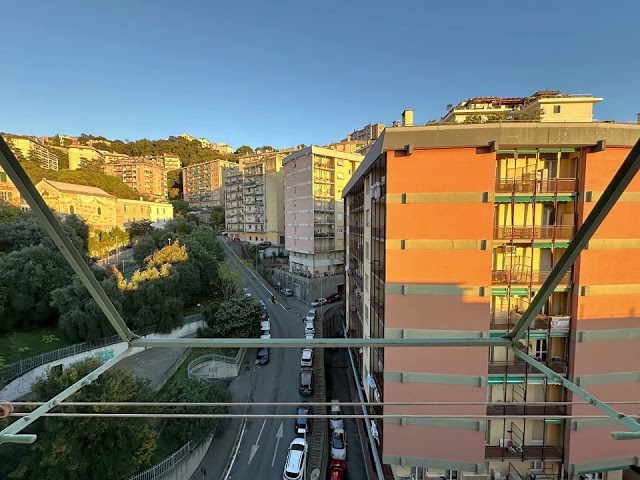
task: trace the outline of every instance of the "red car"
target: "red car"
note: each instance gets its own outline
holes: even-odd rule
[[[342,295],[338,293],[334,293],[326,297],[327,304],[328,303],[332,303],[337,302],[342,300]]]
[[[331,460],[329,468],[329,479],[334,480],[332,479],[339,480],[346,480],[346,462],[342,460]]]

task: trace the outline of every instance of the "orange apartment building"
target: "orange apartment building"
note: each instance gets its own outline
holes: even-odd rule
[[[213,160],[213,161],[190,165],[182,168],[183,184],[183,198],[194,208],[208,208],[216,206],[220,206],[224,207],[224,175],[225,169],[238,167],[237,163],[224,160]]]
[[[347,324],[352,338],[483,337],[504,335],[518,320],[640,135],[640,125],[601,123],[512,123],[467,125],[411,126],[409,122],[384,130],[345,189]],[[531,415],[603,415],[599,410],[585,405],[523,405],[527,402],[583,401],[558,383],[514,358],[506,347],[442,347],[434,348],[365,348],[355,355],[368,401],[499,402],[503,405],[391,406],[370,409],[373,414],[513,415],[489,420],[417,418],[377,420],[381,458],[397,479],[444,477],[458,480],[466,477],[556,480],[581,476],[607,480],[621,480],[624,469],[640,465],[640,442],[613,440],[609,432],[622,429],[609,419],[531,419]],[[634,179],[521,341],[522,349],[603,401],[640,401],[640,221],[640,178]],[[614,405],[625,414],[638,414],[637,405]]]
[[[162,166],[150,161],[139,159],[133,159],[129,161],[121,161],[110,163],[104,165],[104,170],[106,174],[118,177],[129,187],[136,190],[142,194],[160,200],[166,199],[167,195],[167,177],[165,168]]]

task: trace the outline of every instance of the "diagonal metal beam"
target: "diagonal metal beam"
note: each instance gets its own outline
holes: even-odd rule
[[[516,325],[505,337],[516,341],[523,337],[527,329],[545,304],[560,282],[562,278],[571,267],[580,254],[634,177],[640,168],[640,139],[638,141],[622,164],[586,219],[578,230],[565,251]]]
[[[74,271],[78,276],[118,334],[124,341],[128,341],[136,336],[130,330],[79,253],[56,217],[44,201],[2,136],[0,134],[0,164],[29,206]]]
[[[564,377],[560,375],[515,347],[510,347],[516,356],[528,363],[549,377],[562,382],[564,387],[578,395],[586,401],[629,429],[631,432],[611,432],[612,437],[617,440],[623,440],[640,439],[640,423],[625,414],[619,412],[607,404],[603,402]]]
[[[351,338],[345,339],[323,338],[306,339],[300,338],[277,338],[265,339],[253,338],[249,339],[244,338],[136,338],[129,343],[133,347],[181,347],[204,348],[214,347],[237,348],[252,348],[273,347],[296,348],[294,347],[313,348],[380,347],[440,347],[463,346],[471,347],[508,346],[512,344],[511,340],[500,337],[492,338],[408,338],[401,339],[375,338]]]
[[[95,370],[76,382],[72,385],[32,412],[13,423],[0,432],[0,444],[5,443],[33,443],[36,439],[36,435],[31,434],[19,435],[19,432],[49,411],[57,406],[70,396],[78,391],[83,387],[95,381],[100,375],[123,359],[130,355],[133,350],[130,346],[129,348],[117,356],[109,360]]]

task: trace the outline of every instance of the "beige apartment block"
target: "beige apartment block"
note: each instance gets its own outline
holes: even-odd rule
[[[593,122],[593,106],[604,99],[594,97],[590,94],[563,94],[558,91],[545,90],[537,92],[527,97],[475,97],[459,103],[456,107],[451,106],[442,121],[449,122],[463,123],[471,117],[475,118],[479,117],[483,121],[501,119],[499,118],[524,121],[534,119],[544,122]]]
[[[385,127],[382,123],[376,123],[374,124],[369,124],[363,127],[362,129],[356,130],[349,135],[347,137],[343,142],[357,141],[362,142],[372,142],[376,140],[381,134]]]
[[[99,150],[106,164],[119,162],[122,161],[128,161],[132,158],[128,156],[129,155],[112,152],[101,150]]]
[[[41,167],[47,169],[54,170],[58,170],[58,157],[53,151],[45,146],[40,139],[36,137],[32,137],[16,135],[5,135],[4,137],[12,151],[16,154],[26,159],[33,157],[38,160]]]
[[[80,168],[88,162],[104,160],[104,157],[102,153],[94,147],[85,145],[69,145],[67,149],[69,157],[69,169],[74,170]]]
[[[182,168],[183,182],[183,195],[185,200],[194,208],[208,208],[216,206],[224,206],[224,189],[223,185],[224,178],[223,169],[237,166],[236,163],[218,159],[208,162],[188,166]]]
[[[0,202],[4,202],[19,207],[21,204],[21,197],[20,193],[17,188],[13,183],[8,177],[5,171],[0,166]]]
[[[143,220],[149,220],[155,228],[164,228],[167,221],[173,219],[173,204],[164,202],[162,203],[125,199],[117,199],[116,204],[116,220],[118,226],[126,228],[132,222]]]
[[[157,199],[165,199],[167,196],[167,176],[164,167],[156,164],[144,159],[131,159],[130,161],[105,164],[104,168],[107,175],[115,176],[119,178],[128,186],[144,195]]]
[[[224,169],[225,185],[224,183],[225,206],[225,228],[231,238],[240,238],[244,239],[244,225],[243,174],[238,167],[229,167]]]
[[[342,198],[343,189],[363,159],[362,155],[341,152],[321,147],[311,146],[293,153],[285,158],[283,162],[284,175],[285,219],[285,245],[290,254],[289,272],[311,278],[341,274],[344,270],[344,210]]]

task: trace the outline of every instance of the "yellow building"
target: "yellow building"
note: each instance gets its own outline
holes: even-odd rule
[[[101,150],[100,149],[100,154],[102,154],[104,161],[106,164],[111,163],[113,163],[121,161],[126,161],[130,160],[130,159],[129,155],[112,152]]]
[[[93,147],[85,145],[69,145],[67,149],[69,156],[69,169],[74,170],[84,166],[86,163],[96,161],[104,161],[103,155],[100,151]]]
[[[12,151],[16,154],[26,159],[33,157],[38,160],[42,168],[53,170],[58,170],[58,158],[56,154],[42,143],[40,139],[33,137],[14,135],[5,135],[4,137]]]
[[[167,221],[173,219],[173,206],[169,203],[160,203],[143,201],[126,199],[117,199],[116,204],[116,218],[118,226],[126,228],[132,222],[143,220],[149,220],[157,228],[163,228]]]
[[[156,164],[164,167],[166,171],[174,170],[178,170],[182,168],[182,164],[179,155],[167,154],[166,153],[159,155],[142,157],[143,159],[151,161]]]
[[[460,123],[473,120],[473,122],[492,120],[512,120],[521,121],[534,120],[544,122],[593,122],[593,106],[604,99],[594,97],[590,94],[562,94],[558,91],[546,91],[537,92],[528,97],[475,97],[462,102],[455,107],[451,106],[442,121]]]
[[[223,182],[224,181],[223,172],[223,168],[238,166],[235,163],[223,160],[213,160],[213,161],[192,165],[182,168],[183,182],[183,194],[184,200],[188,202],[194,208],[206,208],[224,205]]]
[[[234,151],[232,147],[223,142],[218,142],[216,150],[219,152],[226,155],[230,154]]]
[[[5,171],[4,171],[0,165],[0,202],[5,202],[18,207],[21,205],[21,197],[20,193],[17,188],[8,177]]]

